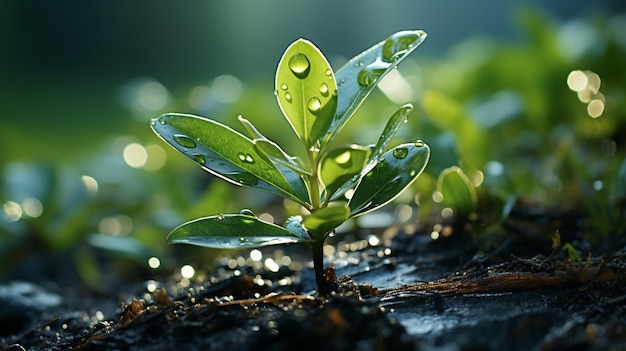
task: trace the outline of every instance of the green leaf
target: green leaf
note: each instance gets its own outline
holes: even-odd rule
[[[383,206],[394,199],[418,177],[424,169],[428,161],[430,153],[429,147],[421,141],[415,143],[403,144],[396,147],[384,154],[375,166],[368,171],[361,179],[354,191],[350,200],[349,204],[351,211],[351,217],[357,216]]]
[[[396,111],[388,121],[382,133],[381,134],[377,143],[374,147],[372,153],[369,158],[368,163],[372,161],[376,162],[388,149],[390,143],[393,138],[402,124],[406,123],[409,114],[413,109],[413,104],[406,104]]]
[[[306,185],[300,175],[290,169],[280,169],[257,151],[253,141],[243,135],[224,125],[212,120],[196,116],[183,114],[165,114],[152,121],[151,125],[156,134],[176,149],[194,161],[207,171],[234,184],[260,189],[280,196],[289,198],[303,205],[307,205],[309,201]]]
[[[387,123],[376,145],[373,146],[370,151],[370,155],[362,170],[360,170],[361,174],[362,175],[369,171],[373,167],[374,167],[383,154],[388,151],[389,144],[402,124],[406,122],[408,114],[412,111],[413,107],[411,104],[406,104],[394,113]],[[331,201],[338,199],[349,190],[354,188],[361,178],[357,175],[347,179],[336,189],[330,198]]]
[[[349,218],[350,210],[347,203],[341,202],[328,204],[329,205],[314,212],[305,218],[302,224],[305,229],[309,232],[314,239],[318,240],[322,239]]]
[[[200,218],[183,224],[176,228],[168,235],[167,240],[171,243],[182,243],[213,248],[228,249],[239,249],[261,247],[271,245],[303,242],[308,243],[312,242],[311,237],[303,237],[274,224],[262,221],[253,216],[242,214],[229,214]]]
[[[338,94],[337,109],[330,125],[328,133],[322,144],[328,143],[334,139],[356,110],[384,76],[393,69],[425,40],[427,34],[420,30],[409,30],[396,33],[353,58],[335,74],[338,87]]]
[[[280,168],[283,166],[287,167],[302,175],[309,175],[312,173],[306,170],[292,157],[282,150],[279,145],[267,138],[256,129],[253,124],[242,116],[238,116],[238,119],[242,124],[252,139],[255,146],[260,153],[266,156],[275,164]]]
[[[336,197],[335,192],[344,184],[356,175],[358,175],[362,170],[370,153],[370,149],[360,145],[353,144],[346,146],[338,147],[325,154],[320,164],[320,176],[325,186],[326,196],[331,197]]]
[[[441,193],[443,197],[442,201],[440,203],[442,206],[451,208],[459,215],[468,215],[475,209],[477,201],[477,197],[475,189],[467,175],[458,166],[453,166],[443,170],[440,174],[437,181],[437,191]]]
[[[290,156],[283,151],[279,146],[279,145],[267,139],[257,139],[253,141],[257,150],[262,154],[269,158],[270,161],[274,162],[279,168],[286,167],[296,172],[301,175],[309,175],[312,173],[304,169],[299,163],[295,161],[295,158]]]
[[[335,113],[337,105],[337,86],[332,69],[323,54],[310,42],[300,38],[287,48],[278,65],[276,76],[276,94],[280,108],[299,138],[303,140],[308,148],[317,144],[318,140],[325,136]]]
[[[422,105],[426,114],[434,124],[443,130],[454,133],[458,152],[464,163],[471,169],[480,169],[486,161],[486,154],[484,150],[490,147],[489,143],[493,138],[488,137],[483,130],[475,123],[475,119],[468,112],[465,107],[457,100],[440,92],[432,91],[427,91],[423,94],[422,101]]]

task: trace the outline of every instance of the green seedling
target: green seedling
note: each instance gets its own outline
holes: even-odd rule
[[[323,245],[325,240],[340,225],[348,220],[379,208],[390,202],[420,175],[429,160],[429,147],[421,141],[406,143],[390,148],[390,144],[400,126],[405,123],[413,106],[409,104],[402,106],[390,118],[376,144],[367,146],[353,144],[332,146],[332,142],[356,110],[384,76],[393,69],[427,37],[425,31],[400,31],[353,58],[337,72],[333,70],[320,50],[307,40],[299,39],[287,48],[278,65],[275,84],[275,94],[282,111],[306,151],[306,160],[291,156],[276,143],[259,132],[249,120],[238,117],[247,136],[214,120],[187,114],[169,113],[152,120],[151,127],[158,136],[210,173],[236,185],[259,189],[294,201],[303,207],[305,215],[289,217],[282,227],[259,219],[247,208],[236,214],[222,214],[201,218],[182,224],[170,233],[167,240],[172,243],[183,243],[215,248],[245,249],[277,244],[304,243],[311,245],[318,292],[324,296],[332,290],[325,278],[323,264]]]

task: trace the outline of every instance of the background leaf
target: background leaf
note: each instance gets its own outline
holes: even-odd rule
[[[353,58],[340,69],[336,73],[335,77],[337,82],[338,92],[337,109],[331,123],[327,137],[323,140],[323,144],[328,143],[334,139],[356,110],[384,76],[393,69],[425,40],[427,34],[420,30],[409,30],[396,33]]]
[[[287,48],[278,65],[276,76],[276,94],[281,110],[300,139],[304,141],[307,148],[316,144],[327,132],[337,107],[337,86],[332,69],[323,54],[310,41],[299,39]]]
[[[441,206],[452,208],[457,215],[467,215],[474,211],[477,203],[477,197],[475,188],[467,176],[462,169],[456,166],[452,166],[442,171],[438,178],[437,185],[437,191],[441,193],[444,199],[440,202]]]
[[[202,168],[217,176],[237,185],[248,186],[289,198],[302,204],[308,204],[308,194],[305,183],[297,173],[285,168],[280,170],[263,155],[259,154],[252,141],[234,130],[213,120],[191,115],[179,114],[166,114],[152,121],[152,128],[160,137],[176,149],[199,164]]]
[[[299,236],[288,230],[274,224],[262,221],[253,216],[241,214],[228,214],[201,218],[183,224],[175,229],[168,235],[167,240],[172,243],[182,243],[213,248],[232,249],[261,247],[271,245],[304,242],[312,242],[310,238]]]
[[[352,217],[368,212],[385,205],[399,195],[399,193],[410,185],[421,173],[424,169],[428,161],[430,152],[429,147],[421,141],[414,143],[400,145],[387,152],[371,170],[361,178],[361,180],[355,189],[349,203]]]

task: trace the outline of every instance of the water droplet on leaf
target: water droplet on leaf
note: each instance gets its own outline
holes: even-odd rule
[[[321,101],[316,97],[314,97],[310,99],[307,105],[308,108],[311,113],[315,114],[320,111],[321,105]]]
[[[332,75],[332,70],[330,69],[326,69],[325,73],[327,77],[328,76],[330,79]]]
[[[187,136],[182,134],[174,134],[173,138],[179,145],[188,148],[195,148],[196,144],[194,140]]]
[[[284,90],[288,90],[288,85],[284,83],[281,84],[281,89]]]
[[[289,92],[285,92],[284,97],[287,102],[292,102],[292,97],[290,93]]]
[[[346,164],[348,164],[351,158],[351,155],[349,151],[346,151],[342,153],[335,158],[335,162],[339,165],[344,165],[349,166]]]
[[[255,216],[253,212],[249,209],[242,209],[239,213],[243,215],[252,216],[254,217]]]
[[[414,144],[416,147],[422,147],[424,146],[424,142],[421,140],[416,141]]]
[[[241,161],[247,163],[254,163],[254,161],[253,157],[249,154],[240,153],[239,152],[238,157],[240,160]]]
[[[419,34],[411,31],[404,31],[395,34],[388,38],[383,45],[382,51],[382,55],[383,59],[387,62],[395,62],[406,54],[409,48],[410,48],[419,40],[420,36]]]
[[[204,156],[199,154],[196,154],[192,155],[192,157],[196,162],[202,165],[204,165],[206,164],[206,160]]]
[[[320,86],[320,92],[324,97],[328,96],[329,92],[329,89],[327,84],[326,83],[322,83]]]
[[[310,70],[310,63],[308,59],[304,54],[299,53],[292,56],[289,61],[288,65],[293,74],[299,79],[303,79],[307,77]]]
[[[357,79],[357,83],[363,86],[368,86],[376,82],[379,77],[389,68],[390,64],[377,59],[377,60],[368,65],[364,68],[358,73]]]
[[[408,149],[404,147],[399,147],[401,148],[394,149],[393,152],[393,156],[398,159],[404,159],[408,154]]]

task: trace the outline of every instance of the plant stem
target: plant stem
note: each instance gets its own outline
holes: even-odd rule
[[[324,273],[323,256],[323,240],[317,241],[311,245],[313,260],[316,281],[318,289],[319,295],[326,296],[330,292],[328,286]]]
[[[311,174],[307,176],[310,189],[312,211],[318,210],[321,206],[320,199],[320,184],[318,172],[318,158],[319,150],[312,147],[307,151],[311,168]]]

